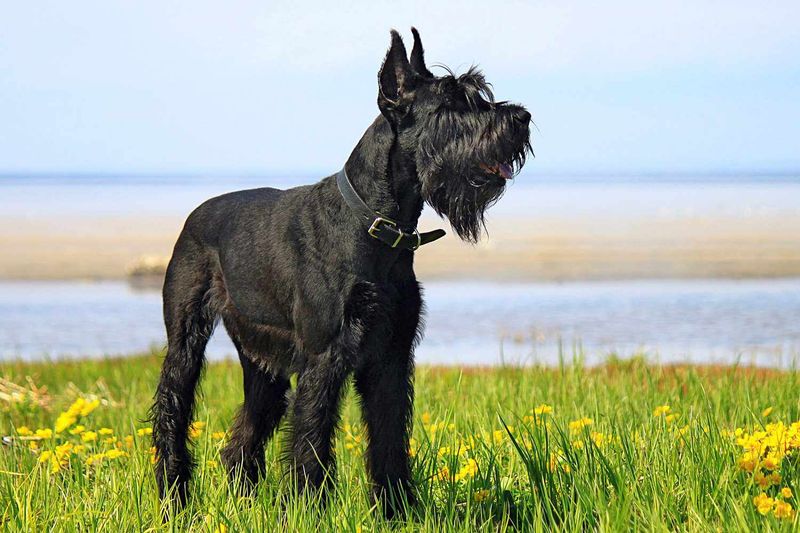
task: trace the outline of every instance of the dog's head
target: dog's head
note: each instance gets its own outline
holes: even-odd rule
[[[391,31],[391,45],[379,73],[378,106],[398,137],[398,147],[415,163],[423,197],[439,214],[447,217],[455,231],[463,240],[477,242],[484,225],[484,212],[504,193],[507,182],[519,172],[531,150],[529,135],[530,113],[520,105],[495,101],[490,86],[481,72],[473,68],[458,77],[445,67],[445,76],[435,76],[426,68],[422,44],[417,30],[413,28],[414,44],[409,60],[400,35],[395,31]]]

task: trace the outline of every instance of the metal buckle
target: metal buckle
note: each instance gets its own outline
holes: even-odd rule
[[[414,229],[414,234],[415,234],[417,238],[417,242],[415,246],[410,250],[415,251],[421,246],[421,236],[417,228]]]
[[[397,226],[395,222],[391,220],[380,217],[377,217],[372,223],[368,230],[368,234],[374,238],[378,238],[375,232],[379,230],[381,223],[385,223],[395,227]]]

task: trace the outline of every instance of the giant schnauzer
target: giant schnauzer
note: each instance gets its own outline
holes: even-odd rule
[[[299,488],[325,488],[333,477],[333,441],[345,382],[352,373],[368,436],[366,460],[375,495],[388,517],[414,501],[408,450],[413,402],[413,349],[420,335],[421,289],[412,269],[415,249],[444,235],[442,230],[420,234],[415,228],[425,202],[448,221],[461,240],[476,242],[484,229],[484,211],[502,195],[508,181],[519,171],[531,149],[529,141],[530,114],[520,105],[495,101],[483,74],[473,68],[458,77],[446,68],[443,77],[429,72],[418,32],[413,28],[414,45],[409,59],[399,33],[391,31],[391,44],[378,76],[378,116],[363,135],[340,172],[312,185],[283,190],[265,188],[229,193],[203,203],[188,218],[174,248],[163,287],[163,310],[169,345],[152,409],[157,481],[162,498],[174,493],[181,505],[186,501],[192,465],[187,438],[207,341],[220,317],[238,352],[243,372],[244,401],[221,457],[232,478],[249,487],[261,477],[265,468],[264,447],[288,409],[291,413],[291,432],[287,439],[287,464]],[[295,394],[290,395],[290,374],[298,374]]]

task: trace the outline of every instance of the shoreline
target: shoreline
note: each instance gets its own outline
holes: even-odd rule
[[[783,278],[800,276],[800,215],[674,217],[614,216],[532,216],[502,216],[489,220],[487,237],[475,245],[465,244],[455,237],[445,221],[425,215],[420,225],[422,231],[440,227],[449,230],[445,238],[420,250],[415,256],[415,268],[421,280],[467,279],[505,281],[563,281],[636,279]],[[168,258],[184,219],[171,216],[144,217],[108,215],[91,217],[54,217],[50,219],[0,216],[0,280],[125,280],[130,269],[145,257]]]

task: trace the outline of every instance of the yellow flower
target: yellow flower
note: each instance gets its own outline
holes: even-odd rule
[[[141,437],[149,435],[152,435],[152,428],[150,427],[144,427],[146,428],[141,428],[137,430],[137,435]]]
[[[40,463],[48,462],[52,455],[53,457],[53,452],[51,451],[43,451],[39,456],[38,461]]]
[[[202,433],[206,423],[198,421],[192,424],[189,429],[189,436],[194,439],[199,437]]]
[[[217,526],[217,527],[214,531],[214,533],[227,533],[228,529],[226,525],[222,524],[221,524]]]
[[[226,432],[222,431],[217,431],[219,432],[213,432],[211,437],[215,440],[222,440],[226,438]]]
[[[429,425],[431,421],[431,416],[429,412],[423,412],[421,416],[422,421],[424,425]]]
[[[656,407],[653,413],[653,417],[657,417],[664,416],[670,413],[671,409],[672,408],[668,405],[664,405]]]
[[[109,437],[105,439],[104,438],[103,443],[108,444],[114,444],[117,442],[117,438],[115,437]]]
[[[676,413],[672,414],[669,414],[664,417],[666,422],[669,424],[670,424],[677,418],[678,414]]]
[[[781,496],[785,499],[791,499],[793,496],[792,490],[788,487],[783,487],[780,492]]]
[[[33,432],[26,426],[21,426],[16,429],[16,433],[20,436],[32,436]]]
[[[38,429],[36,430],[34,435],[42,439],[49,439],[52,437],[53,433],[52,429],[47,428],[45,429]]]
[[[769,406],[771,407],[768,407],[762,411],[762,417],[767,417],[772,413],[773,409],[773,407]]]
[[[438,457],[442,457],[446,455],[450,455],[451,451],[450,447],[440,447],[437,453]]]
[[[739,460],[739,467],[743,470],[750,472],[754,471],[755,468],[758,463],[759,456],[751,452],[746,452]]]
[[[72,429],[68,432],[72,435],[76,435],[80,434],[86,430],[85,426],[83,425],[77,425]]]
[[[207,460],[206,462],[206,466],[209,468],[215,468],[218,466],[218,462],[214,460]]]
[[[77,422],[77,417],[68,413],[61,413],[57,419],[55,425],[55,430],[57,434],[62,432]]]
[[[112,449],[106,452],[105,453],[105,457],[109,459],[116,459],[122,457],[127,456],[127,453],[118,449]]]
[[[761,493],[752,500],[757,509],[760,514],[765,515],[769,514],[772,509],[775,502],[772,498],[768,497],[765,493]]]
[[[592,441],[597,447],[601,447],[612,442],[612,438],[610,435],[606,435],[602,433],[594,431],[590,433],[590,437]]]
[[[761,488],[765,490],[772,484],[771,476],[767,476],[763,474],[760,470],[759,470],[754,473],[753,481]]]
[[[583,441],[579,440],[576,440],[572,442],[572,447],[576,449],[583,449],[585,445]]]
[[[775,506],[774,513],[777,518],[792,518],[794,514],[794,511],[791,505],[787,502],[781,501],[776,501]]]
[[[553,410],[552,406],[545,404],[541,404],[534,409],[534,413],[535,415],[539,415],[552,414]]]
[[[87,458],[85,462],[87,466],[91,466],[95,464],[97,464],[103,461],[106,457],[104,453],[96,453],[98,454],[93,454],[88,457]]]
[[[450,472],[448,467],[444,466],[439,470],[435,476],[436,480],[442,481],[449,480],[450,478]]]
[[[82,407],[79,415],[83,417],[87,416],[97,408],[100,404],[100,399],[95,399],[84,403]]]
[[[584,428],[593,425],[593,419],[586,417],[582,417],[582,418],[569,422],[569,427],[570,431],[575,432],[579,432]]]
[[[489,490],[483,489],[479,490],[474,493],[473,498],[475,502],[480,502],[484,501],[488,498],[490,493]]]
[[[413,438],[410,438],[409,443],[408,455],[411,457],[415,457],[417,454],[417,450],[419,446],[417,440]]]
[[[134,440],[132,435],[128,435],[124,437],[124,442],[127,447],[131,447],[133,446],[133,442]]]
[[[81,440],[84,442],[93,442],[97,440],[97,433],[93,431],[85,431],[81,436]]]
[[[478,471],[478,467],[477,463],[473,458],[469,458],[466,465],[462,467],[456,475],[455,478],[456,481],[460,481],[469,478],[474,477]]]
[[[775,455],[769,455],[763,459],[762,465],[765,469],[770,471],[775,470],[780,467],[780,460],[777,459]]]
[[[104,428],[99,429],[98,432],[99,435],[111,435],[113,434],[113,430],[109,428],[104,427]]]
[[[506,435],[504,431],[500,430],[495,430],[493,433],[493,439],[495,444],[501,444],[504,440]]]

